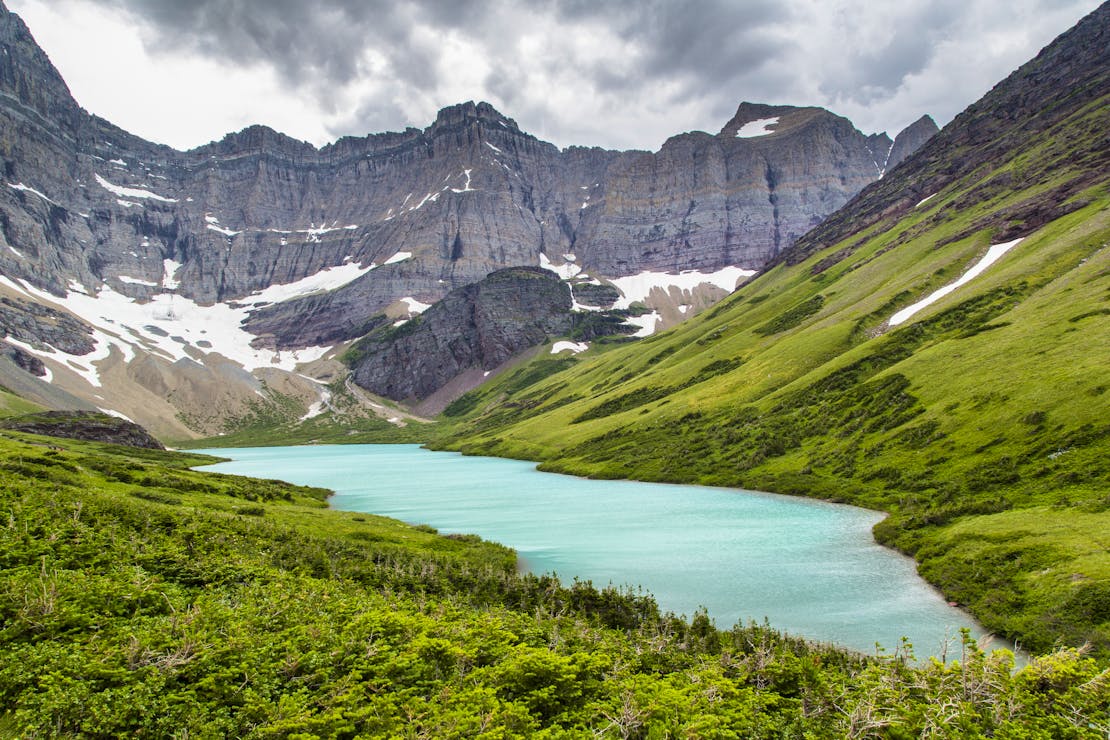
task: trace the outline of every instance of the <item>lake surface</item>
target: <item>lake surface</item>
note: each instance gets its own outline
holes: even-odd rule
[[[333,489],[332,508],[390,516],[412,523],[428,523],[444,533],[474,533],[517,549],[524,565],[535,573],[555,572],[567,583],[576,578],[595,583],[640,586],[654,595],[662,609],[688,615],[703,606],[720,627],[766,618],[779,630],[872,653],[877,642],[892,651],[904,636],[910,639],[919,658],[940,653],[945,640],[957,637],[962,626],[983,633],[968,614],[949,606],[935,590],[916,575],[913,561],[875,543],[869,530],[883,515],[869,510],[794,497],[729,489],[619,481],[598,481],[538,472],[534,463],[428,451],[416,445],[325,445],[207,450],[234,461],[204,468],[214,471],[277,479]]]

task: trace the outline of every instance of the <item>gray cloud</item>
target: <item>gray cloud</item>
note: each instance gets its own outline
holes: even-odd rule
[[[716,130],[742,100],[829,106],[868,130],[904,124],[929,111],[943,123],[1019,63],[1097,4],[1096,0],[902,0],[896,5],[858,1],[756,0],[344,0],[84,0],[127,13],[137,20],[146,48],[154,54],[196,54],[241,65],[265,66],[328,116],[327,129],[337,135],[427,125],[436,107],[470,99],[488,99],[526,127],[540,127],[559,144],[655,146],[676,129],[694,126]],[[963,53],[990,31],[1036,39],[1036,43],[997,60],[983,54],[976,67],[962,70],[948,55]],[[453,43],[478,55],[485,71],[473,81],[444,48]],[[605,114],[635,108],[622,127],[608,120]],[[1047,18],[1061,25],[1050,33],[1038,28]],[[963,78],[946,85],[938,76],[954,74]],[[350,90],[361,97],[352,104]]]

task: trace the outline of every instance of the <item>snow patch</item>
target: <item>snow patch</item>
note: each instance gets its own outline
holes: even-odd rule
[[[224,228],[213,223],[208,223],[206,226],[207,229],[224,235],[231,238],[243,232]]]
[[[487,142],[484,142],[486,146],[490,148],[492,150],[498,153],[503,153],[502,150],[495,146],[491,143]]]
[[[99,174],[95,174],[95,178],[102,187],[117,196],[144,199],[149,199],[171,203],[177,202],[176,199],[166,197],[158,195],[150,191],[142,189],[119,186],[112,183],[103,178]]]
[[[462,174],[466,179],[463,189],[451,188],[451,192],[457,193],[472,192],[476,190],[471,187],[471,169],[465,169]]]
[[[914,207],[917,208],[921,206],[933,198],[937,195],[937,192],[926,197],[920,201]]]
[[[51,204],[61,207],[58,203],[39,191],[22,183],[23,182],[15,183],[8,182],[7,184],[10,188],[21,191],[30,193],[35,195]]]
[[[331,407],[330,403],[332,396],[330,390],[321,388],[319,399],[308,407],[307,413],[300,418],[302,422],[319,416]]]
[[[407,212],[415,211],[421,208],[428,202],[435,202],[441,193],[438,192],[426,194],[418,204],[407,209]]]
[[[640,338],[650,336],[655,332],[659,321],[663,318],[656,310],[650,313],[634,317],[629,317],[626,321],[627,324],[639,327],[638,331],[630,336]]]
[[[134,423],[134,420],[118,411],[109,408],[101,407],[97,407],[102,413]]]
[[[671,288],[677,288],[683,291],[690,291],[703,284],[708,283],[729,292],[733,291],[741,279],[754,275],[757,271],[730,266],[711,273],[689,270],[674,274],[647,271],[634,275],[609,280],[623,294],[613,307],[617,309],[627,309],[633,302],[643,302],[656,287],[668,293]]]
[[[553,344],[550,354],[558,354],[565,351],[569,351],[576,354],[586,351],[589,347],[588,343],[582,342],[578,343],[569,341],[558,341]]]
[[[925,298],[895,313],[888,321],[889,326],[895,326],[904,322],[917,312],[952,292],[976,277],[1022,240],[1020,238],[1009,242],[990,246],[986,254],[956,281],[935,291]]]
[[[180,281],[175,279],[174,276],[183,265],[171,259],[163,259],[164,272],[162,282],[162,287],[167,290],[176,290],[180,285]]]
[[[409,312],[413,314],[420,314],[430,308],[431,304],[423,303],[412,297],[404,297],[399,300],[407,304]]]
[[[561,265],[554,265],[547,256],[546,254],[541,252],[539,255],[539,266],[544,269],[551,271],[557,274],[564,280],[569,280],[581,273],[582,269],[580,266],[569,262]]]
[[[385,261],[383,265],[395,264],[412,258],[413,254],[410,252],[402,251],[396,253]]]
[[[736,135],[737,138],[754,138],[764,136],[775,132],[769,127],[776,126],[779,122],[779,116],[764,119],[760,119],[746,123],[737,130]]]
[[[142,279],[122,275],[117,278],[124,283],[141,285],[149,287],[159,287],[159,283]]]
[[[365,268],[356,263],[349,263],[327,268],[292,283],[282,284],[274,284],[236,302],[253,305],[264,303],[276,303],[314,293],[333,290],[348,284],[370,272],[378,266],[374,262]]]

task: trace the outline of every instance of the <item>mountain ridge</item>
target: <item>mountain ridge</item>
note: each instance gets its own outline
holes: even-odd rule
[[[719,279],[723,269],[750,274],[880,173],[867,138],[843,118],[819,109],[776,108],[784,123],[804,119],[804,124],[753,138],[700,133],[675,136],[657,152],[555,147],[527,133],[488,103],[471,101],[443,108],[426,128],[342,138],[319,148],[262,126],[250,126],[184,153],[144,141],[81,109],[19,17],[1,7],[0,138],[5,178],[0,187],[0,291],[11,299],[76,312],[95,348],[76,354],[59,351],[46,334],[22,338],[18,350],[45,364],[57,386],[97,407],[112,408],[176,439],[221,430],[207,408],[193,408],[204,394],[174,394],[178,407],[151,398],[171,387],[232,383],[232,398],[219,394],[228,424],[243,416],[260,392],[274,410],[320,399],[317,380],[330,378],[343,347],[388,319],[414,318],[413,306],[427,305],[504,267],[546,266],[577,284],[651,274],[661,287],[642,296],[655,318],[646,331],[681,320],[736,287]],[[272,371],[288,374],[280,383],[297,399],[287,404],[271,392]],[[39,403],[58,397],[40,387]]]

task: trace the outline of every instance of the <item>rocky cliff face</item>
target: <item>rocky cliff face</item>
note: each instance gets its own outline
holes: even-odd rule
[[[75,282],[93,291],[103,284],[130,298],[143,299],[159,291],[168,278],[177,284],[178,294],[202,304],[240,299],[275,284],[288,284],[344,264],[377,266],[313,308],[341,326],[356,304],[366,316],[407,295],[428,303],[503,266],[538,264],[541,252],[560,265],[573,252],[580,267],[601,277],[618,277],[646,270],[714,270],[731,264],[756,269],[877,177],[881,168],[866,138],[846,120],[822,110],[743,104],[717,136],[697,132],[671,138],[657,154],[574,148],[562,151],[521,131],[514,122],[484,103],[467,103],[444,109],[427,129],[343,139],[320,150],[258,125],[186,153],[142,141],[82,111],[18,17],[0,8],[0,40],[6,52],[0,65],[0,133],[6,180],[0,203],[8,249],[0,255],[0,270],[60,296]],[[311,342],[324,331],[302,328],[276,334],[280,345]],[[776,119],[764,132],[741,133],[744,125],[761,118]],[[402,263],[385,264],[398,255],[412,255]],[[166,276],[166,260],[173,260],[173,275]]]
[[[399,401],[423,400],[469,369],[491,371],[520,352],[571,332],[586,317],[572,312],[571,289],[552,272],[538,268],[521,267],[497,271],[479,282],[454,290],[418,318],[375,331],[352,347],[349,356],[354,381],[372,392]]]
[[[930,116],[926,115],[920,118],[898,134],[891,147],[884,169],[884,173],[892,169],[923,146],[929,139],[939,131],[938,127]]]
[[[563,273],[607,280],[642,273],[759,269],[879,175],[886,165],[885,136],[865,137],[846,120],[821,109],[744,105],[717,135],[697,132],[673,137],[656,153],[556,147],[533,137],[485,102],[446,107],[428,128],[342,139],[321,149],[257,125],[184,153],[141,140],[82,110],[20,19],[0,5],[0,290],[16,301],[46,303],[78,313],[87,326],[73,326],[64,350],[50,338],[15,339],[96,385],[103,365],[150,353],[169,363],[231,361],[241,367],[293,369],[381,325],[380,314],[406,315],[412,305],[429,304],[504,267],[546,265]]]

